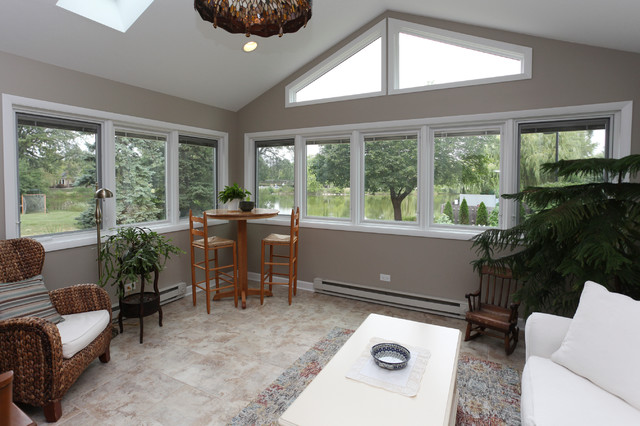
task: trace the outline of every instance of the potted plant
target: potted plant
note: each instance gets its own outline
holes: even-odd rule
[[[118,229],[116,233],[107,237],[102,244],[98,257],[104,265],[104,272],[100,280],[100,286],[105,286],[110,280],[112,286],[117,284],[120,309],[118,319],[121,333],[123,329],[121,317],[140,318],[140,343],[142,343],[142,318],[155,312],[159,312],[159,324],[162,325],[162,312],[160,306],[160,297],[158,289],[158,275],[172,254],[184,253],[181,249],[171,244],[167,238],[147,228],[135,227],[124,227]],[[125,285],[131,284],[134,288],[139,282],[141,291],[125,296]],[[150,280],[152,271],[154,275],[154,292],[144,292],[145,282]]]
[[[240,187],[236,182],[231,186],[226,185],[223,190],[219,192],[218,196],[218,200],[222,203],[227,204],[230,210],[238,210],[238,203],[242,204],[242,211],[250,211],[254,206],[254,202],[250,201],[249,200],[251,193],[247,190]]]
[[[531,208],[533,213],[522,217],[519,224],[509,229],[490,229],[474,237],[472,244],[480,258],[472,263],[477,270],[486,265],[510,268],[524,284],[515,296],[527,307],[527,312],[540,311],[571,316],[577,306],[585,280],[595,281],[616,292],[640,299],[640,202],[640,155],[631,155],[620,159],[595,158],[576,160],[563,160],[542,165],[542,171],[565,178],[586,177],[586,183],[561,186],[529,187],[516,194],[502,195],[507,199],[512,199]]]

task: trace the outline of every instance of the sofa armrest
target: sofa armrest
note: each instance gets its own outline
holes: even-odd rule
[[[537,356],[545,358],[549,358],[560,346],[567,332],[572,320],[569,318],[543,313],[532,313],[526,321],[525,332],[526,360],[531,356]]]
[[[49,294],[52,302],[58,312],[63,315],[99,310],[107,310],[111,316],[111,303],[108,293],[102,288],[94,284],[79,284],[50,291]]]

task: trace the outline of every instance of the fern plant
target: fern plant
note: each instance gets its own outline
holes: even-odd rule
[[[484,265],[509,266],[524,285],[516,295],[525,305],[528,313],[534,310],[566,315],[575,312],[585,280],[595,281],[616,292],[640,299],[640,183],[636,180],[640,170],[640,155],[632,155],[619,159],[592,159],[568,160],[544,164],[541,170],[564,178],[589,177],[601,181],[575,185],[548,187],[529,187],[516,194],[502,195],[507,199],[512,199],[531,208],[533,213],[523,218],[519,224],[509,229],[489,229],[473,238],[473,247],[479,257],[473,264],[476,270]]]

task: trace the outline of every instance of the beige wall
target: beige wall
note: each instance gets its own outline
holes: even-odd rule
[[[632,153],[640,153],[640,107],[640,86],[638,82],[640,55],[436,20],[393,13],[390,16],[440,28],[525,46],[533,47],[533,79],[527,80],[379,97],[290,108],[284,108],[284,87],[342,46],[336,46],[239,111],[239,129],[242,133],[366,122],[498,112],[632,100],[638,102],[633,114],[633,136]],[[357,232],[335,231],[303,228],[301,232],[300,279],[310,281],[317,277],[452,299],[464,299],[464,293],[476,287],[476,279],[469,264],[474,257],[469,242],[422,237],[404,237]],[[249,228],[250,247],[259,247],[259,236],[271,231],[268,226]],[[390,285],[379,281],[379,273],[391,274],[392,278]],[[258,267],[259,259],[253,254],[249,264],[254,271]]]
[[[100,78],[0,52],[0,93],[13,95],[87,108],[225,132],[230,135],[230,157],[241,160],[242,152],[234,142],[242,138],[237,132],[237,114],[232,112]],[[48,288],[53,289],[77,283],[97,282],[97,270],[95,256],[95,246],[50,252],[46,254],[43,274]],[[166,271],[162,273],[160,285],[182,281],[190,282],[189,255],[185,254],[171,261]],[[167,234],[184,250],[188,252],[188,231]],[[0,223],[4,223],[4,176],[0,172]],[[228,237],[233,228],[225,224],[215,231]],[[235,166],[231,172],[231,180],[238,171]],[[0,238],[5,238],[3,225],[0,229]],[[0,137],[2,137],[2,124],[0,121]]]

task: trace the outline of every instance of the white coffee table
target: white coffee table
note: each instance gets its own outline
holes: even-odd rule
[[[455,425],[457,402],[456,377],[461,335],[460,330],[379,315],[371,314],[361,325],[332,359],[278,420],[281,425],[333,425]],[[428,349],[431,353],[417,397],[408,397],[347,378],[346,374],[373,337],[377,337]]]

